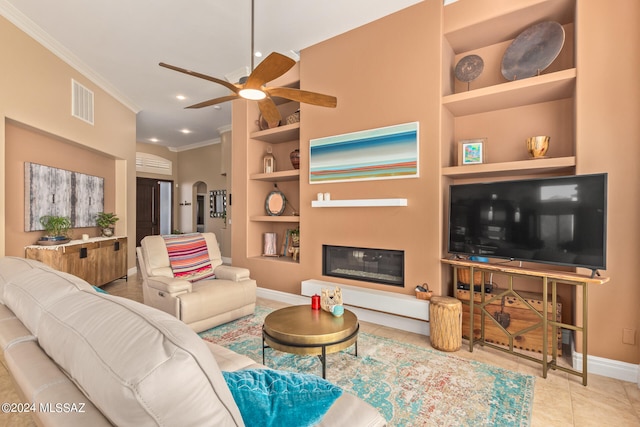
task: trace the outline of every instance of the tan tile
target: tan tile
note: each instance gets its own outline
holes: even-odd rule
[[[640,385],[635,383],[628,382],[624,382],[623,385],[627,393],[629,399],[632,405],[635,410],[637,416],[640,418]]]
[[[25,403],[25,400],[21,397],[19,395],[11,377],[4,365],[0,364],[0,402],[5,403]],[[36,426],[36,424],[29,413],[24,412],[18,413],[19,412],[6,413],[2,412],[0,415],[0,425],[5,426],[27,427]]]

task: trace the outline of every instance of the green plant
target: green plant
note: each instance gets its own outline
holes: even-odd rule
[[[96,219],[96,224],[101,228],[112,228],[119,219],[114,213],[98,212]]]
[[[61,216],[46,215],[41,217],[39,221],[45,229],[46,236],[52,237],[61,236],[68,237],[71,226],[71,222],[69,218]]]

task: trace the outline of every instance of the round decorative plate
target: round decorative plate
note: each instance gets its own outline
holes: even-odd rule
[[[462,58],[457,64],[455,68],[455,77],[459,80],[463,82],[470,82],[474,80],[482,73],[484,66],[484,61],[480,56],[476,55],[469,55]]]
[[[563,46],[565,38],[565,33],[563,28],[559,23],[551,21],[545,21],[529,27],[519,34],[509,46],[506,50],[502,60],[501,73],[509,81],[531,77],[535,76],[548,67],[556,58],[560,52]]]

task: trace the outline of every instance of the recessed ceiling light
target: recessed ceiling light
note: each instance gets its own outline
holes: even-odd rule
[[[219,105],[214,105],[213,108],[217,110],[221,110],[223,108]]]
[[[156,138],[151,138],[148,140],[155,143],[160,141]]]
[[[254,53],[255,57],[259,57],[258,58],[262,57],[262,52],[258,51],[257,51]]]
[[[182,95],[178,94],[180,95],[176,95],[176,98],[179,100],[185,100],[186,98],[186,96]]]
[[[183,129],[179,132],[182,132],[184,134],[190,134],[191,132],[191,130],[187,129]]]

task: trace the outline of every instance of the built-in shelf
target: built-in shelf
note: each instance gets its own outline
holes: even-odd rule
[[[264,215],[262,216],[251,216],[249,220],[256,222],[275,222],[292,223],[296,223],[300,221],[300,216],[272,216]]]
[[[457,5],[453,4],[444,8],[444,36],[454,52],[461,53],[474,50],[513,39],[532,23],[544,21],[555,21],[564,24],[575,21],[575,0],[556,0],[552,1],[522,0],[515,2],[508,1],[502,3],[500,7],[487,7],[485,2],[468,2],[463,5]]]
[[[566,171],[571,173],[576,164],[576,159],[573,155],[568,157],[550,158],[545,158],[508,162],[446,167],[442,169],[442,175],[457,178],[491,177],[510,176],[521,176],[535,173],[558,172]]]
[[[271,182],[294,181],[299,180],[300,173],[299,169],[290,170],[280,171],[272,173],[262,173],[252,174],[249,179],[255,180]]]
[[[390,198],[388,199],[362,199],[340,200],[336,200],[320,201],[316,200],[312,201],[312,207],[377,207],[400,206],[407,206],[408,202],[406,198]]]
[[[270,129],[263,130],[251,133],[250,138],[274,144],[277,143],[281,143],[299,139],[300,123],[299,122],[291,124],[280,126]]]
[[[534,104],[573,97],[575,89],[576,68],[560,71],[473,90],[449,95],[443,97],[443,105],[456,117]]]

